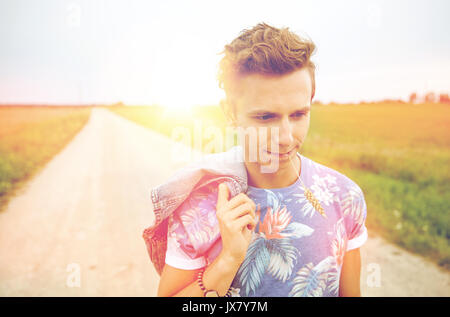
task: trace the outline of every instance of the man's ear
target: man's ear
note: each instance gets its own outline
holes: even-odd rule
[[[226,118],[228,124],[235,127],[236,125],[236,121],[235,114],[233,110],[233,106],[228,100],[224,99],[223,98],[220,102],[220,106]]]

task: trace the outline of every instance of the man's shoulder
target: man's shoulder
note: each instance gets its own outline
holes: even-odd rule
[[[329,185],[337,186],[346,190],[350,190],[360,192],[362,193],[362,191],[358,184],[349,177],[343,173],[335,169],[315,161],[307,157],[303,156],[305,160],[307,166],[308,172],[309,177],[311,177],[313,181],[321,180]]]

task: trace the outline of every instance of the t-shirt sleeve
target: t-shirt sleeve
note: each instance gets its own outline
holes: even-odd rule
[[[192,259],[181,247],[180,243],[182,239],[187,239],[186,235],[182,228],[179,219],[172,214],[169,219],[169,228],[167,234],[167,239],[166,264],[167,264],[178,269],[187,270],[196,270],[206,266],[206,260],[204,256],[202,256]]]
[[[174,218],[175,217],[170,216],[169,223],[169,227],[167,241],[167,248],[165,260],[165,263],[173,267],[180,269],[189,270],[193,270],[201,268],[206,266],[206,260],[204,256],[201,256],[193,259],[182,249],[180,245],[180,240],[183,238],[173,228],[178,225]]]
[[[215,224],[215,207],[217,199],[217,192],[212,188],[213,184],[200,190],[198,190],[191,194],[185,202],[180,206],[178,211],[170,215],[167,240],[167,247],[165,263],[173,267],[186,270],[195,270],[206,266],[208,262],[205,252],[201,247],[208,248],[211,237],[214,233],[210,228],[219,228]],[[200,253],[205,255],[197,256],[194,254]]]
[[[353,184],[349,189],[344,200],[344,216],[346,217],[348,238],[347,245],[347,251],[359,248],[365,243],[368,237],[367,229],[365,225],[365,222],[367,214],[367,206],[365,200],[364,195],[361,189],[358,185]]]

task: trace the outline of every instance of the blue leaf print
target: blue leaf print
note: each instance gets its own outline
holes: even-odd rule
[[[247,251],[246,257],[241,265],[237,274],[238,277],[243,289],[244,296],[248,296],[251,292],[255,292],[261,283],[264,274],[269,263],[270,257],[269,252],[266,246],[265,239],[261,237],[259,237],[251,243]]]
[[[312,263],[308,263],[305,267],[301,268],[297,273],[297,276],[293,280],[294,285],[292,289],[289,294],[289,296],[296,297],[321,297],[326,286],[327,273],[315,269]]]
[[[267,206],[272,206],[272,209],[275,210],[279,209],[280,205],[280,202],[283,198],[281,194],[279,193],[277,193],[277,194],[270,190],[265,190],[265,191],[267,195]]]
[[[297,222],[291,222],[282,233],[284,237],[299,238],[310,236],[314,231],[314,229],[304,224]]]
[[[312,297],[310,296],[318,297],[322,296],[327,286],[327,280],[328,280],[330,271],[332,272],[334,269],[333,262],[334,264],[334,259],[331,255],[320,262],[315,266],[311,263],[309,263],[298,271],[296,276],[293,280],[294,285],[292,289],[289,294],[289,296],[300,297]],[[329,276],[332,278],[336,278],[336,276]]]
[[[323,272],[327,272],[327,279],[326,283],[327,285],[327,289],[329,293],[328,295],[334,296],[338,296],[340,278],[340,274],[336,260],[335,256],[328,256],[319,263],[314,269]]]
[[[330,296],[339,296],[339,291],[340,273],[335,269],[333,270],[331,270],[328,272],[327,281],[328,286],[327,284],[328,291]]]
[[[293,268],[297,258],[298,251],[296,247],[292,245],[290,239],[270,239],[272,240],[267,240],[266,245],[268,250],[270,254],[270,259],[268,268],[268,272],[273,275],[272,276],[281,281],[284,282],[291,276]]]

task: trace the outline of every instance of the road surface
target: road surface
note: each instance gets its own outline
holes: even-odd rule
[[[45,166],[18,194],[0,214],[0,296],[156,296],[159,278],[150,261],[141,235],[143,229],[154,221],[149,198],[149,189],[162,182],[185,163],[172,160],[172,143],[168,138],[123,118],[105,109],[93,109],[90,119],[86,125],[66,147]],[[450,296],[450,274],[428,261],[407,252],[369,233],[369,240],[362,249],[362,271],[361,284],[363,296]]]

